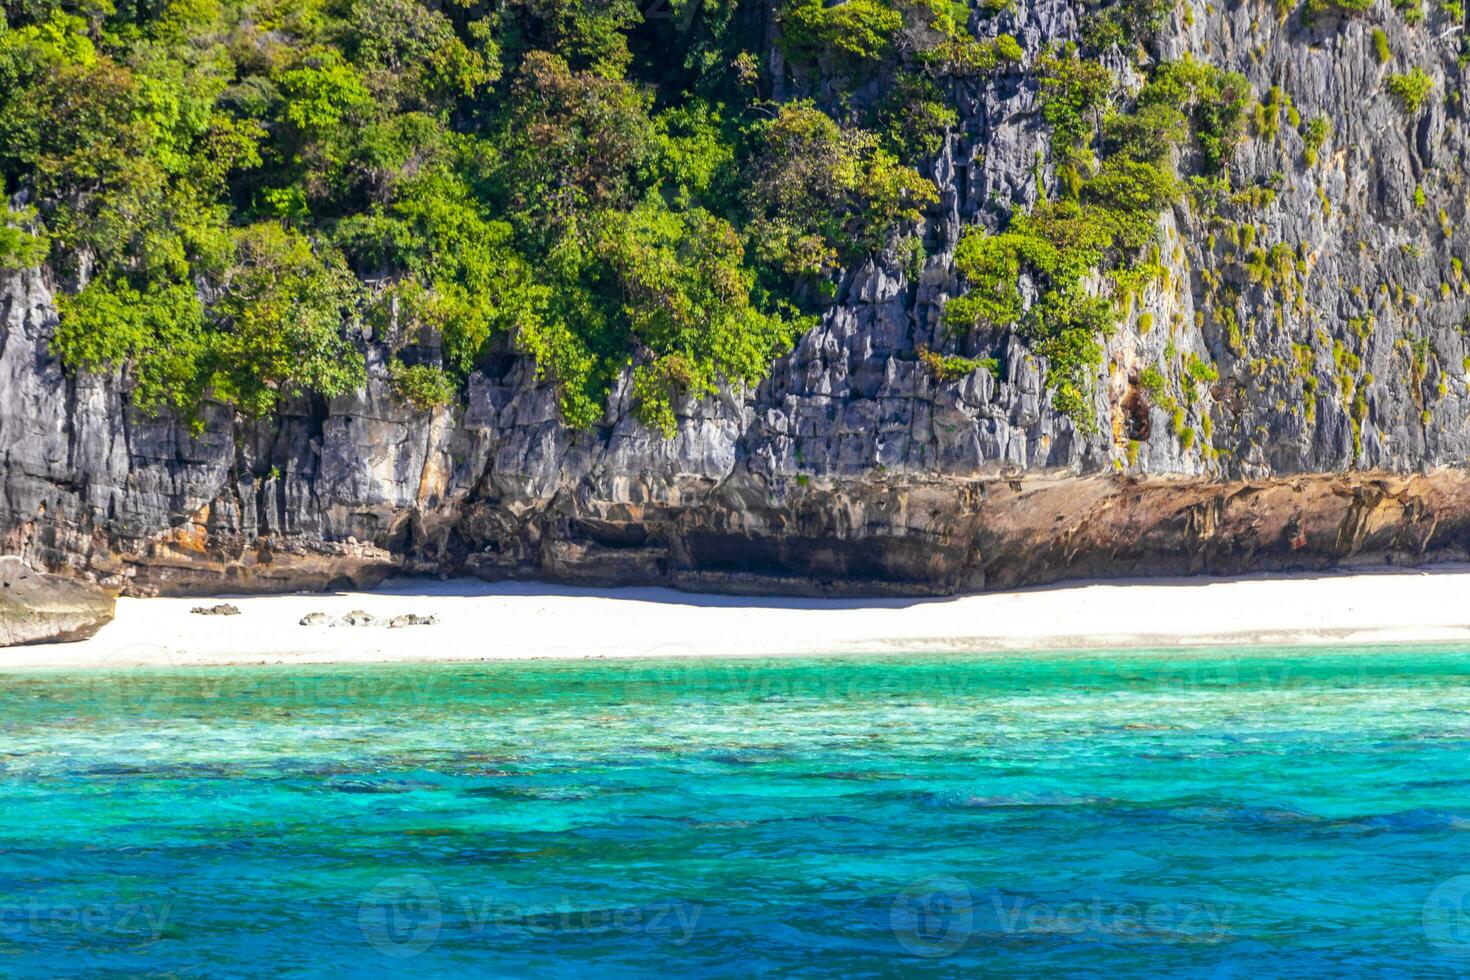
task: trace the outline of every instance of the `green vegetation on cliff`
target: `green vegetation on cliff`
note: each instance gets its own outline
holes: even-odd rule
[[[952,329],[1017,328],[1048,361],[1048,380],[1058,407],[1083,427],[1094,426],[1090,382],[1101,366],[1102,342],[1115,327],[1130,292],[1162,270],[1156,263],[1136,259],[1155,238],[1160,215],[1183,191],[1173,161],[1186,150],[1206,175],[1218,172],[1242,131],[1251,91],[1244,78],[1188,59],[1158,66],[1131,104],[1121,109],[1112,100],[1115,82],[1109,71],[1068,44],[1041,61],[1042,111],[1053,129],[1052,158],[1059,193],[1056,199],[1043,198],[1028,212],[1017,212],[999,234],[972,227],[957,246],[956,264],[971,290],[947,304],[946,319]],[[1034,285],[1036,295],[1030,302],[1022,296],[1023,275]],[[1101,290],[1089,280],[1105,275],[1108,284]]]
[[[905,86],[877,117],[830,114],[810,101],[771,105],[757,55],[763,38],[760,14],[731,2],[674,5],[670,17],[647,16],[628,0],[163,0],[153,3],[6,0],[0,39],[0,181],[15,206],[0,228],[0,268],[47,265],[63,314],[54,347],[72,370],[126,369],[140,406],[196,414],[206,399],[265,414],[296,395],[336,396],[363,383],[366,338],[391,345],[393,390],[419,408],[442,403],[497,343],[534,355],[539,373],[557,384],[568,423],[595,424],[615,376],[631,363],[640,417],[669,432],[678,395],[710,393],[720,381],[756,382],[831,294],[838,270],[891,247],[915,251],[914,229],[936,189],[896,155],[953,123],[933,82],[951,62],[1019,56],[1014,44],[978,46],[944,7],[870,6],[879,23],[908,19],[936,39],[920,52],[863,34],[856,4],[841,25],[798,3],[783,9],[794,51],[837,30],[852,57],[904,77]]]
[[[732,382],[755,383],[836,295],[844,272],[876,256],[916,273],[924,259],[923,219],[940,197],[925,169],[958,123],[957,101],[1026,60],[1015,37],[972,27],[1003,7],[932,0],[781,0],[773,7],[719,0],[643,10],[629,0],[96,0],[5,0],[0,43],[0,180],[12,206],[0,230],[0,269],[46,265],[62,316],[53,347],[70,370],[124,370],[137,405],[197,418],[208,400],[257,416],[301,396],[332,398],[363,385],[368,341],[388,347],[390,390],[421,411],[453,401],[473,370],[507,349],[533,357],[537,375],[556,386],[564,420],[582,428],[600,423],[614,382],[629,371],[635,409],[646,425],[671,434],[678,400]],[[1142,91],[1128,97],[1094,54],[1136,44],[1165,21],[1166,2],[1089,4],[1082,23],[1085,55],[1070,44],[1033,57],[1042,114],[1051,131],[1051,171],[1038,166],[1039,201],[995,235],[973,228],[958,245],[957,266],[973,290],[948,305],[949,324],[1016,329],[1047,362],[1057,405],[1085,426],[1101,341],[1157,263],[1143,260],[1161,212],[1182,194],[1176,160],[1190,172],[1217,176],[1242,129],[1249,93],[1242,79],[1190,60],[1152,66]],[[950,377],[969,360],[944,362],[935,376]],[[1307,148],[1314,155],[1327,131],[1310,130]]]

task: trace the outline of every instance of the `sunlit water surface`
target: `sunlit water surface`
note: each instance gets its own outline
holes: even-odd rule
[[[1470,794],[1470,651],[1424,649],[1279,651],[613,663],[600,662],[351,667],[193,669],[0,675],[0,976],[231,975],[802,976],[1064,974],[1127,976],[1431,975],[1470,972]]]

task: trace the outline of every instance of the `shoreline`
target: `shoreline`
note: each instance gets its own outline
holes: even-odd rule
[[[255,596],[119,599],[116,619],[91,639],[73,643],[0,648],[0,670],[216,665],[349,664],[551,659],[647,659],[931,653],[1013,653],[1121,649],[1470,643],[1470,564],[1233,578],[1167,578],[1094,581],[1009,592],[926,599],[838,599],[762,598],[684,593],[664,588],[596,589],[526,582],[396,579],[373,591]],[[338,617],[362,609],[381,621],[407,614],[438,617],[435,625],[302,626],[298,620],[315,611]],[[200,616],[190,609],[227,601],[242,610],[239,616]]]

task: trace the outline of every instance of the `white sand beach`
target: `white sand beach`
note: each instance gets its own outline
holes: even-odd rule
[[[475,580],[393,580],[377,591],[249,597],[120,599],[114,621],[86,642],[0,649],[0,668],[478,660],[489,659],[731,656],[1181,647],[1207,645],[1360,644],[1470,641],[1470,566],[1438,566],[1419,570],[1390,569],[1281,577],[1160,579],[1099,582],[943,599],[834,600],[700,595],[656,588],[590,589],[532,583],[486,583]],[[438,617],[435,626],[302,626],[298,621],[313,611],[339,617],[356,609],[382,620],[409,613]],[[191,608],[222,601],[236,604],[242,614],[227,617],[192,615]]]

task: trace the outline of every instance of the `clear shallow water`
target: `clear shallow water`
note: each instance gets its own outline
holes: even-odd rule
[[[1115,976],[1445,975],[1470,971],[1470,860],[1470,651],[1402,650],[641,663],[571,663],[177,670],[0,675],[0,975],[629,975],[656,972],[672,976],[1110,973]]]

